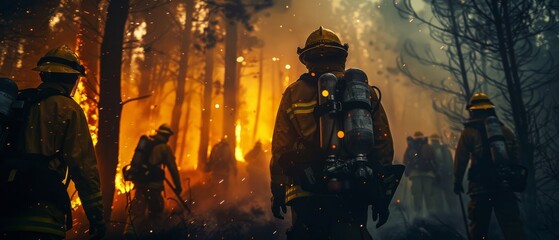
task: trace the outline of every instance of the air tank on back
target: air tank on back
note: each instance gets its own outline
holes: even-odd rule
[[[338,79],[333,73],[325,73],[319,77],[318,90],[319,97],[318,98],[318,105],[324,109],[319,117],[320,147],[327,153],[328,157],[333,157],[338,154],[339,150],[340,141],[337,135],[339,131],[339,125],[337,119],[337,113],[340,106],[339,101],[336,97],[336,87]]]
[[[370,152],[374,143],[373,124],[371,113],[371,105],[372,93],[367,81],[367,76],[361,69],[351,68],[346,71],[343,78],[344,84],[344,89],[342,93],[343,109],[344,140],[344,149],[354,157],[363,157]]]

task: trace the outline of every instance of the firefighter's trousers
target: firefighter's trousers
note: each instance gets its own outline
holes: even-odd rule
[[[508,192],[484,193],[470,195],[470,201],[468,207],[468,216],[470,221],[469,228],[473,240],[483,239],[487,239],[488,231],[492,210],[495,210],[495,215],[502,231],[504,238],[508,240],[518,240],[525,239],[523,225],[520,219],[520,213],[515,194],[513,192],[507,191]]]
[[[293,226],[287,231],[287,240],[307,240],[322,239],[343,240],[347,239],[356,240],[372,240],[371,236],[367,230],[366,225],[367,220],[368,206],[363,204],[356,204],[354,201],[331,197],[316,197],[313,196],[294,199],[290,204],[293,217]]]

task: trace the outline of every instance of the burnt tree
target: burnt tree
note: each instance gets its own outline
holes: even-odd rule
[[[129,10],[129,0],[117,0],[109,3],[103,39],[100,49],[100,82],[99,111],[99,139],[96,147],[96,151],[98,158],[105,216],[106,223],[110,221],[112,203],[115,190],[115,177],[119,156],[119,144],[120,122],[122,108],[121,101],[121,74],[122,52],[125,25]]]

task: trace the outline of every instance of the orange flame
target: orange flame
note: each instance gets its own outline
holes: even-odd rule
[[[244,162],[245,160],[243,155],[243,151],[241,147],[241,132],[242,128],[241,127],[240,120],[237,120],[235,126],[235,133],[236,137],[235,142],[236,140],[235,157],[237,161],[239,161]]]

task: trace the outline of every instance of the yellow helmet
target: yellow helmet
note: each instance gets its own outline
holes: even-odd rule
[[[36,67],[31,70],[43,72],[64,73],[69,73],[78,74],[81,76],[85,76],[85,70],[84,66],[80,64],[77,54],[73,51],[66,45],[61,46],[47,52],[38,62]]]
[[[157,133],[170,136],[174,134],[174,132],[172,130],[170,125],[166,123],[163,124],[162,123],[156,131]]]
[[[493,103],[492,103],[487,95],[483,93],[475,93],[470,99],[468,104],[466,108],[468,109],[466,110],[475,110],[494,109],[495,107]]]
[[[309,56],[315,56],[336,55],[342,58],[347,57],[348,53],[348,43],[342,45],[340,38],[331,30],[324,28],[321,25],[318,30],[313,31],[308,37],[305,44],[305,47],[301,49],[299,46],[297,49],[297,54],[299,55],[299,59],[303,64],[307,65]]]

